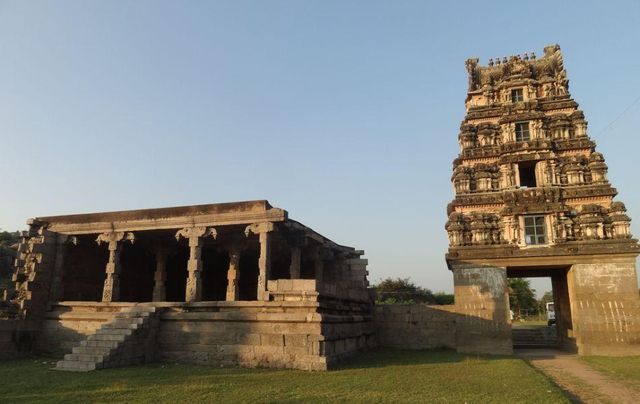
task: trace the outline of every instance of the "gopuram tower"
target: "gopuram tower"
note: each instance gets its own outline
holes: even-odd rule
[[[454,161],[452,180],[456,196],[448,206],[446,229],[450,242],[446,261],[454,276],[456,311],[459,315],[457,339],[458,350],[466,352],[508,353],[512,351],[512,342],[507,281],[508,277],[550,277],[552,282],[559,340],[563,348],[585,354],[611,355],[640,354],[640,303],[636,273],[636,258],[640,251],[637,240],[630,238],[630,221],[623,203],[614,200],[617,192],[608,181],[605,160],[588,134],[585,116],[569,93],[567,75],[559,45],[544,47],[544,54],[537,58],[534,53],[489,60],[488,65],[481,66],[478,59],[467,59],[468,83],[465,117],[461,124],[459,136],[460,154]]]

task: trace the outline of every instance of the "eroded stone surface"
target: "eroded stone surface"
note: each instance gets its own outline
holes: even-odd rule
[[[226,204],[34,218],[20,246],[21,254],[14,279],[19,291],[20,313],[18,322],[30,321],[42,331],[31,334],[34,351],[59,355],[68,354],[58,367],[63,369],[84,370],[162,359],[239,365],[324,370],[374,343],[366,265],[362,251],[339,245],[297,222],[289,219],[286,211],[271,207],[266,200]],[[122,311],[135,310],[141,305],[158,313],[142,340],[128,330],[114,330],[113,324],[120,324]],[[12,326],[11,332],[18,332],[19,326]]]
[[[506,277],[550,276],[552,280],[559,335],[563,345],[582,354],[640,354],[640,312],[635,263],[639,250],[637,240],[631,238],[628,217],[623,203],[612,200],[617,193],[608,180],[604,158],[588,135],[586,119],[569,92],[567,75],[559,45],[545,46],[542,58],[527,54],[489,61],[488,66],[480,66],[478,59],[468,59],[469,86],[466,101],[466,115],[460,127],[459,142],[461,151],[453,164],[454,200],[448,205],[446,229],[449,237],[448,265],[454,274],[456,310],[459,315],[458,337],[460,350],[499,353],[509,352],[511,344]]]

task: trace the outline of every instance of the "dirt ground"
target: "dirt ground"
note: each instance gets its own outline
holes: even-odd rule
[[[580,360],[577,355],[550,349],[522,349],[516,351],[516,355],[524,358],[533,366],[552,378],[558,385],[566,391],[574,402],[595,403],[629,403],[633,404],[640,403],[640,393],[621,382],[613,379],[594,369]]]

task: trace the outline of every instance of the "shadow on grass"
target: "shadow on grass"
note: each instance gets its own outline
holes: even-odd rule
[[[529,398],[530,392],[537,400],[536,391],[546,397],[547,389],[541,378],[527,379],[529,371],[512,356],[464,355],[448,349],[414,351],[394,349],[376,349],[365,352],[332,372],[310,372],[298,370],[260,369],[163,362],[82,373],[51,371],[52,361],[44,358],[16,360],[0,363],[0,402],[63,402],[67,403],[140,401],[147,402],[173,402],[177,401],[206,402],[218,401],[245,402],[252,400],[256,402],[345,401],[442,401],[466,401],[470,396],[484,401],[504,402],[509,397]],[[517,388],[519,382],[507,381],[510,376],[537,383],[526,392],[512,393],[508,389]],[[486,379],[486,372],[497,372],[500,376]],[[29,377],[14,377],[18,373]]]
[[[430,364],[453,363],[471,360],[486,360],[490,361],[495,360],[513,359],[513,356],[497,355],[484,355],[464,354],[458,353],[454,350],[445,348],[429,350],[405,350],[386,348],[376,348],[371,350],[362,352],[355,357],[340,365],[333,370],[368,368],[382,368],[394,366],[410,366]]]

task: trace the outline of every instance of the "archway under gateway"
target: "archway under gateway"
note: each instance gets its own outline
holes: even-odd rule
[[[512,329],[512,342],[514,348],[543,348],[552,347],[574,352],[576,351],[571,314],[571,307],[568,289],[568,273],[571,266],[561,265],[536,267],[507,267],[507,279],[520,278],[526,279],[537,278],[548,278],[551,284],[553,299],[553,308],[554,318],[552,324],[545,319],[541,320],[542,324],[536,324],[532,325],[519,323],[513,315],[513,308],[510,306]]]

